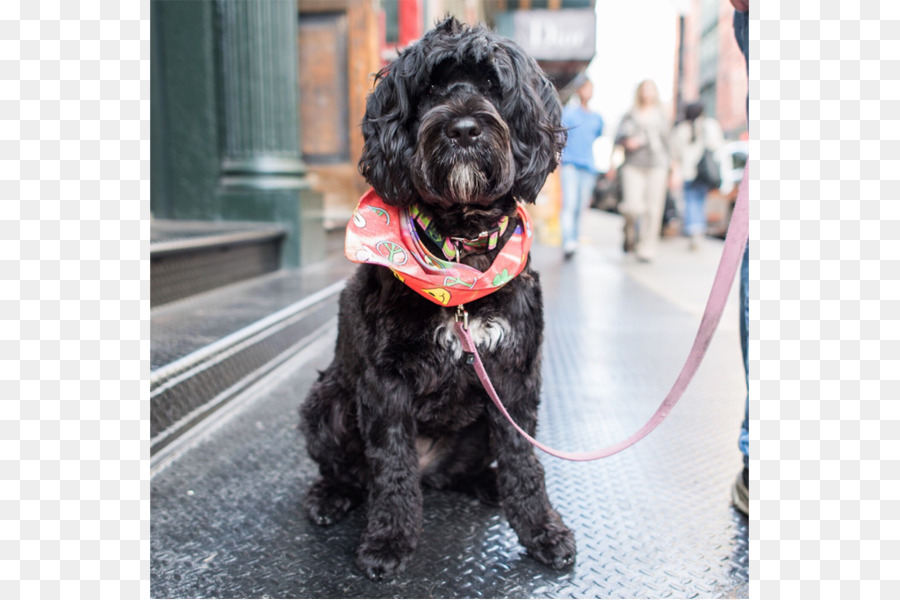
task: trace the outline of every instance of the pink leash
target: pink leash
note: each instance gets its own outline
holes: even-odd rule
[[[455,331],[461,342],[463,350],[474,355],[474,367],[483,386],[496,406],[520,434],[536,447],[553,456],[572,461],[590,461],[611,456],[633,445],[654,430],[673,409],[692,379],[704,357],[724,311],[731,285],[740,264],[749,233],[749,210],[748,206],[749,162],[745,168],[725,242],[723,252],[701,322],[691,350],[681,371],[671,389],[656,412],[644,426],[630,437],[614,445],[592,452],[572,452],[556,450],[539,442],[522,429],[511,417],[498,396],[488,376],[468,329],[467,318],[459,321],[459,315],[468,316],[462,308],[458,313]]]

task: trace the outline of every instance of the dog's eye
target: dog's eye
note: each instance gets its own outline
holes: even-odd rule
[[[430,85],[427,92],[429,95],[433,95],[436,93],[437,89],[435,85]]]

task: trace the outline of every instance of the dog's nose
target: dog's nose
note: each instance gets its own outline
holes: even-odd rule
[[[469,117],[464,117],[457,119],[450,123],[446,130],[446,134],[449,139],[454,140],[462,146],[469,146],[473,144],[482,133],[481,129],[473,118]]]

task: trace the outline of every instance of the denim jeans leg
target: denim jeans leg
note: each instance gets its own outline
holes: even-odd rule
[[[577,168],[578,180],[578,191],[579,195],[578,200],[574,223],[574,234],[573,239],[577,242],[580,237],[580,225],[582,214],[589,204],[596,184],[596,175],[587,169]]]
[[[744,465],[747,466],[749,454],[749,368],[748,355],[749,333],[749,239],[748,239],[741,266],[740,299],[740,325],[741,345],[743,357],[747,390],[745,401],[745,414],[739,438],[739,447],[744,457]],[[745,68],[749,78],[749,12],[734,11],[733,24],[736,41],[745,59]],[[749,129],[749,91],[746,101],[747,116]]]
[[[745,66],[747,70],[747,74],[749,77],[749,66],[748,62],[749,46],[749,12],[734,11],[733,26],[737,43],[741,51],[745,58]]]
[[[702,235],[706,229],[704,203],[707,191],[703,185],[694,181],[684,183],[684,200],[685,204],[684,225],[684,233],[689,236],[696,235]]]
[[[694,213],[694,203],[693,190],[691,182],[684,182],[683,187],[684,212],[683,227],[683,231],[685,235],[689,236],[693,234]]]
[[[740,274],[740,331],[741,345],[745,375],[745,382],[747,386],[747,395],[745,399],[745,414],[739,439],[739,447],[746,460],[749,455],[749,361],[748,357],[749,335],[749,242],[744,251]]]
[[[562,200],[562,204],[560,216],[560,223],[562,238],[563,248],[575,241],[575,222],[579,200],[578,195],[578,170],[574,165],[568,164],[564,164],[561,170]]]
[[[734,11],[733,24],[736,41],[745,59],[745,68],[748,79],[749,77],[749,12]],[[745,101],[745,108],[748,119],[748,130],[749,128],[749,89]]]

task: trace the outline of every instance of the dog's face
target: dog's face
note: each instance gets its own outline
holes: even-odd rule
[[[556,91],[533,60],[514,43],[482,27],[468,28],[449,17],[376,76],[379,81],[369,98],[362,127],[366,145],[358,168],[365,178],[386,202],[403,206],[420,200],[441,207],[464,205],[485,207],[504,197],[532,203],[548,175],[555,167],[566,136],[560,125],[561,109]]]
[[[488,63],[459,62],[449,59],[438,65],[433,72],[425,96],[418,101],[415,150],[410,170],[412,183],[421,198],[429,204],[443,206],[462,204],[487,205],[509,192],[514,182],[515,165],[509,127],[497,108],[502,99],[495,71]]]

